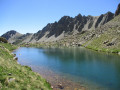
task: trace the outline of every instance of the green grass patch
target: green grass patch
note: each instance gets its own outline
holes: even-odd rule
[[[22,66],[18,64],[17,64],[16,60],[13,59],[14,56],[13,55],[10,51],[11,51],[17,48],[17,47],[10,44],[0,43],[0,90],[18,90],[16,89],[21,90],[51,90],[50,85],[47,81],[38,74],[32,71],[30,67],[26,66]]]

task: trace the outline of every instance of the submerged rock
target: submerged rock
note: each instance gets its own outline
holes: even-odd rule
[[[17,61],[19,59],[17,57],[13,57],[13,59]]]
[[[59,83],[58,88],[63,89],[64,89],[64,88],[61,83],[60,85]]]

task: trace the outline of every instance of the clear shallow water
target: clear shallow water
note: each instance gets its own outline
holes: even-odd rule
[[[20,48],[14,52],[17,56],[19,58],[18,62],[23,65],[28,65],[28,66],[32,65],[38,67],[46,67],[46,68],[51,70],[56,73],[76,82],[81,82],[79,81],[83,80],[85,84],[88,80],[89,83],[93,83],[100,86],[113,90],[120,90],[120,56],[112,54],[101,53],[90,50],[83,48],[51,48],[47,49],[35,48],[26,48],[22,47],[24,48]]]

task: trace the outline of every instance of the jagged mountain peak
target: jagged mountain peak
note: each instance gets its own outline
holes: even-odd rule
[[[58,21],[68,19],[73,18],[69,16],[64,16]]]
[[[76,15],[78,16],[75,16],[76,21],[77,20],[81,20],[82,17],[84,17],[80,14]]]
[[[59,23],[57,24],[63,24],[64,22],[64,24],[72,21],[74,19],[72,17],[68,16],[64,16],[55,24]]]
[[[95,28],[100,27],[100,25],[103,25],[114,18],[114,14],[112,12],[108,12],[104,14],[101,14],[98,18],[98,19],[95,25]]]
[[[13,35],[17,33],[17,31],[13,30],[9,30],[11,31],[6,32],[6,34],[12,34]]]

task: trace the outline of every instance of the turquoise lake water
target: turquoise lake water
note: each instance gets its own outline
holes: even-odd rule
[[[120,90],[120,56],[114,54],[110,54],[98,52],[90,50],[83,48],[48,48],[44,49],[40,48],[29,48],[24,47],[20,48],[13,52],[17,55],[18,59],[19,57],[18,61],[20,64],[25,65],[32,65],[38,67],[45,67],[51,70],[56,73],[74,81],[74,82],[78,82],[81,80],[85,81],[84,83],[88,81],[90,82],[88,83],[94,83],[101,86],[109,89],[110,90]]]

